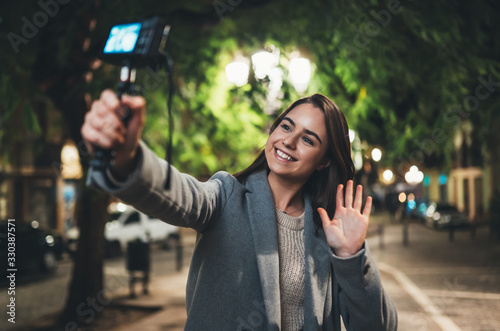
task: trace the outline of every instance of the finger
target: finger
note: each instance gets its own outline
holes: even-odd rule
[[[81,130],[83,138],[90,143],[95,146],[105,149],[110,149],[113,147],[113,143],[111,139],[95,129],[95,128],[85,123]]]
[[[337,209],[341,207],[343,207],[344,202],[343,189],[343,185],[341,184],[339,184],[337,188],[336,197],[336,207]]]
[[[134,96],[124,95],[122,98],[122,104],[126,107],[131,111],[131,116],[134,119],[130,121],[135,123],[134,124],[130,124],[140,127],[144,124],[145,120],[145,112],[146,102],[144,98],[139,96]]]
[[[346,189],[345,200],[345,207],[348,208],[352,208],[353,194],[353,181],[351,180],[350,179],[347,183]]]
[[[125,133],[125,129],[123,124],[121,120],[114,114],[110,114],[103,119],[103,122],[101,130],[103,133],[112,139],[115,139],[122,140]]]
[[[98,100],[93,102],[91,109],[92,110],[86,114],[92,119],[96,120],[102,120],[102,119],[110,114],[114,114],[115,113],[114,109],[109,107],[105,102],[101,100]]]
[[[362,215],[368,218],[370,215],[372,207],[372,197],[370,196],[368,196],[366,200],[366,203]]]
[[[107,112],[104,116],[95,116],[89,115],[86,120],[85,124],[91,127],[96,131],[114,141],[120,143],[124,141],[125,129],[123,124],[120,120],[116,114]]]
[[[106,107],[111,109],[115,109],[119,108],[121,103],[117,96],[115,92],[109,89],[107,89],[102,92],[100,97],[100,101],[104,103]]]
[[[92,145],[86,138],[86,132],[85,123],[81,126],[80,132],[83,139],[83,146],[79,144],[79,148],[80,152],[81,155],[93,155],[93,149]],[[80,146],[81,147],[83,148],[80,149]]]
[[[141,96],[137,96],[123,95],[122,98],[122,103],[132,109],[141,109],[145,107],[146,103],[145,99]]]
[[[117,97],[116,93],[110,90],[106,90],[101,93],[101,98],[100,100],[107,112],[111,111],[118,116],[120,120],[123,120],[130,115],[131,108],[125,105],[124,105],[122,101]]]
[[[115,127],[119,126],[120,121],[116,115],[110,112],[106,112],[102,107],[96,106],[93,112],[88,115],[85,121],[88,125],[92,126],[96,131],[102,131],[106,130],[110,127]]]
[[[361,185],[358,185],[356,191],[356,193],[353,207],[356,211],[361,212],[362,202],[362,193],[363,189]]]
[[[325,209],[320,207],[317,210],[320,216],[324,227],[330,223],[330,219],[328,214]]]

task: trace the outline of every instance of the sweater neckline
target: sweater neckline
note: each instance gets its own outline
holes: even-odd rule
[[[278,225],[282,226],[291,230],[299,231],[304,229],[305,210],[300,216],[291,216],[280,210],[279,208],[275,207],[276,211]]]

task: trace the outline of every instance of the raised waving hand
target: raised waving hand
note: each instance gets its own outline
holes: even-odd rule
[[[328,244],[332,247],[336,255],[340,257],[349,257],[357,253],[362,247],[366,237],[372,204],[372,198],[367,196],[365,207],[361,213],[362,201],[362,186],[358,184],[353,202],[353,180],[348,180],[346,187],[345,200],[343,194],[343,185],[341,184],[337,187],[336,208],[333,219],[330,219],[327,212],[322,208],[317,208],[321,217]]]

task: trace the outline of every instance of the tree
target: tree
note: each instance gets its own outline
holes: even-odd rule
[[[12,149],[29,132],[46,138],[48,131],[43,119],[49,112],[58,111],[64,120],[62,133],[80,144],[80,127],[91,100],[97,98],[102,89],[115,87],[119,69],[97,61],[98,52],[109,28],[118,22],[136,20],[155,14],[165,17],[171,26],[170,48],[174,63],[176,94],[174,98],[174,165],[183,171],[205,178],[218,170],[239,171],[251,162],[253,152],[265,142],[264,128],[271,118],[265,114],[265,85],[252,78],[244,88],[235,88],[225,81],[223,68],[237,54],[248,56],[272,43],[282,51],[283,67],[292,51],[297,51],[313,60],[315,71],[308,92],[319,92],[332,97],[346,114],[349,123],[369,144],[384,146],[388,163],[404,172],[411,162],[450,168],[454,133],[468,120],[475,128],[472,138],[479,147],[473,159],[476,165],[486,158],[495,168],[494,183],[500,184],[498,136],[498,94],[500,48],[498,39],[500,11],[496,3],[489,1],[470,3],[456,0],[446,6],[429,0],[413,2],[348,0],[328,1],[211,1],[207,0],[177,4],[152,0],[140,1],[101,2],[96,0],[83,4],[52,5],[49,11],[38,3],[11,2],[1,6],[1,30],[8,37],[0,40],[1,49],[14,51],[0,53],[0,111],[0,146]],[[76,307],[88,298],[95,298],[105,286],[102,282],[102,246],[103,234],[107,196],[86,189],[82,193],[78,206],[78,217],[81,228],[80,254],[77,258],[70,293],[63,321],[78,321]],[[167,136],[166,96],[165,91],[166,75],[146,70],[140,70],[137,82],[145,93],[148,105],[144,140],[160,155],[164,155]],[[285,106],[299,96],[285,78],[282,101]],[[1,158],[15,164],[15,154],[2,149]],[[24,131],[16,137],[13,122],[23,123]]]
[[[136,4],[131,1],[125,6],[121,4],[108,4],[101,8],[99,0],[82,5],[74,3],[60,7],[55,1],[50,9],[51,19],[45,7],[41,9],[34,4],[26,8],[20,3],[11,3],[4,7],[1,12],[35,12],[34,19],[43,18],[43,24],[37,20],[38,28],[23,15],[21,22],[25,22],[27,28],[19,27],[16,17],[2,18],[2,30],[5,34],[13,37],[2,41],[6,49],[12,49],[16,55],[1,55],[8,61],[2,62],[2,81],[7,84],[2,86],[2,129],[7,129],[14,121],[23,120],[26,125],[26,130],[39,132],[38,125],[53,107],[35,107],[24,102],[43,97],[43,104],[52,106],[61,113],[65,124],[63,128],[64,134],[72,138],[80,148],[83,168],[87,169],[88,156],[81,142],[80,129],[86,112],[89,108],[91,99],[105,87],[115,86],[118,70],[109,66],[100,66],[97,56],[102,40],[110,26],[130,14],[130,9]],[[80,229],[80,235],[69,294],[66,305],[60,319],[60,324],[68,326],[89,321],[81,313],[81,305],[102,296],[104,291],[102,264],[103,258],[103,235],[108,195],[88,189],[82,182],[76,213],[77,222]],[[223,130],[227,125],[220,125],[217,119],[221,114],[214,116],[205,111],[206,118],[210,119],[211,126],[203,126],[203,119],[198,119],[198,127],[205,127],[219,136],[216,141],[223,141]],[[202,169],[194,172],[203,175],[214,168],[214,158],[207,149],[203,156],[206,160],[193,165],[191,169]],[[199,134],[198,144],[182,151],[194,156],[193,150],[206,149],[208,139]],[[133,13],[140,16],[141,9],[146,11],[156,9],[156,2],[149,5],[145,4]],[[4,159],[15,164],[15,153],[1,152]],[[259,116],[254,116],[246,107],[246,115],[251,122],[260,122]],[[150,100],[153,117],[155,113],[155,98]],[[7,31],[14,29],[22,31],[14,36]],[[188,116],[195,113],[189,107],[184,113]],[[12,138],[11,134],[2,134],[1,139]],[[246,133],[257,133],[256,128],[252,130],[241,130]],[[25,30],[32,32],[28,41]],[[218,23],[217,17],[206,20]],[[201,104],[205,101],[200,98],[194,104]],[[192,106],[185,100],[177,103]],[[21,133],[17,136],[20,140],[27,135]],[[6,145],[11,147],[14,141],[10,140]],[[233,135],[238,135],[238,130],[232,130]],[[165,99],[157,93],[158,100]],[[180,15],[190,16],[179,10]],[[15,86],[9,86],[9,82],[15,82]],[[92,80],[94,73],[99,79]],[[196,34],[192,28],[189,33]],[[196,13],[190,13],[196,18]]]

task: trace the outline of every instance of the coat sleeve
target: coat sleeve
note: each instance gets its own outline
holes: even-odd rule
[[[368,330],[373,331],[388,331],[397,330],[397,325],[398,321],[397,312],[394,304],[390,298],[385,292],[382,285],[379,271],[371,256],[367,241],[364,246],[356,255],[349,258],[332,257],[332,263],[334,279],[334,293],[337,292],[334,296],[333,300],[339,300],[340,311],[345,326],[347,330],[356,331]]]
[[[201,182],[189,175],[181,173],[172,166],[170,174],[171,180],[169,191],[164,189],[167,173],[167,162],[160,158],[141,141],[139,145],[139,158],[137,167],[127,180],[116,185],[116,182],[110,180],[107,172],[90,169],[86,185],[97,188],[112,194],[124,202],[149,215],[160,219],[170,224],[185,227],[191,227],[198,231],[202,231],[225,205],[227,198],[232,192],[235,180],[229,173],[219,172],[206,182]]]

